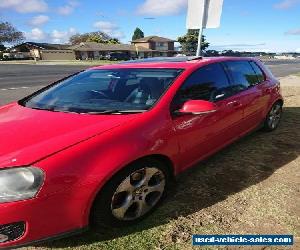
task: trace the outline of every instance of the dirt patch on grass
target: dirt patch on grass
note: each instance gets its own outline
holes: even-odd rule
[[[300,133],[300,88],[294,86],[290,87],[284,86],[283,91],[285,98],[284,116],[279,128],[272,133],[256,132],[244,138],[183,174],[177,181],[169,196],[158,209],[144,221],[130,228],[100,233],[91,232],[38,247],[38,249],[47,249],[54,248],[65,249],[70,248],[79,249],[196,249],[191,246],[191,234],[294,234],[298,243],[300,234]],[[259,247],[255,249],[283,249],[276,247]],[[296,243],[292,249],[300,249],[300,245]],[[221,249],[236,249],[231,247]]]
[[[290,86],[299,87],[300,85],[300,73],[297,74],[293,75],[292,75],[285,77],[279,78],[279,79],[281,82],[282,86]]]

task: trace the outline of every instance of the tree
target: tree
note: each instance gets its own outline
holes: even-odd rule
[[[144,38],[144,34],[142,30],[141,29],[137,27],[134,32],[134,33],[132,37],[132,41],[142,38]]]
[[[4,59],[3,58],[3,53],[6,49],[6,47],[4,45],[0,44],[0,60]]]
[[[6,47],[2,44],[0,44],[0,52],[7,50],[6,49]]]
[[[205,56],[210,57],[216,57],[220,56],[220,53],[218,51],[214,50],[208,50],[205,52]]]
[[[16,29],[13,25],[7,22],[0,22],[0,44],[5,43],[11,43],[20,42],[24,40],[24,34]]]
[[[107,43],[106,42],[101,36],[94,34],[92,34],[88,36],[86,41],[89,42],[103,43]]]
[[[88,42],[105,43],[118,44],[121,42],[116,38],[114,38],[103,32],[99,32],[92,32],[81,34],[76,34],[72,36],[71,36],[69,40],[71,44],[78,44],[82,42]]]
[[[77,44],[82,43],[80,42],[85,42],[87,41],[89,37],[88,34],[74,34],[76,35],[72,35],[69,40],[70,43],[74,45]]]
[[[178,42],[181,44],[181,48],[183,53],[189,56],[194,55],[196,55],[197,48],[198,42],[199,30],[188,30],[187,34],[178,38]],[[201,46],[202,44],[201,50],[204,51],[209,47],[209,43],[206,41],[205,36],[202,36]]]
[[[237,56],[237,57],[241,56],[241,53],[237,51],[229,50],[223,50],[222,53],[223,56]]]
[[[108,40],[108,44],[120,44],[120,43],[119,39],[115,38],[111,38],[113,39]]]

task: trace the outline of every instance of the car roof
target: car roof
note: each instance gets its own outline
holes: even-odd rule
[[[208,64],[226,61],[230,61],[235,60],[233,61],[248,60],[256,60],[255,58],[241,57],[157,57],[155,58],[150,58],[146,59],[134,60],[123,62],[116,64],[101,66],[92,67],[91,69],[106,69],[129,68],[172,68],[185,69],[197,67]]]

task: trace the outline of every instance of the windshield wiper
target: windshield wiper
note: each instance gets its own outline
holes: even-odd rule
[[[53,107],[41,107],[31,106],[33,107],[29,106],[27,107],[29,108],[38,110],[47,111],[55,111],[55,108]]]
[[[84,114],[96,114],[94,115],[101,114],[129,114],[142,113],[148,111],[146,110],[106,110],[104,111],[97,111],[81,112]]]
[[[51,106],[43,108],[37,107],[30,107],[30,108],[38,110],[48,111],[55,112],[70,113],[80,114],[78,113],[80,112],[66,110],[62,109],[54,108],[56,107],[49,107]]]
[[[48,111],[57,112],[69,113],[84,114],[100,115],[101,114],[129,114],[142,113],[148,110],[111,110],[95,111],[91,111],[80,109],[75,109],[71,108],[70,110],[60,109],[53,106],[48,106],[46,107],[30,107],[33,109]]]

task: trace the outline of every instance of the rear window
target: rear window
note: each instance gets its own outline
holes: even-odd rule
[[[272,72],[268,66],[264,64],[263,67],[264,65],[264,71],[268,74],[266,75],[272,78],[276,78],[275,77]]]
[[[230,74],[232,78],[232,82],[236,90],[243,90],[249,88],[249,87],[257,84],[257,76],[254,70],[248,61],[230,61],[225,63]]]
[[[265,81],[265,77],[263,71],[261,69],[255,62],[251,61],[250,63],[257,76],[258,83],[260,83],[264,81]]]

